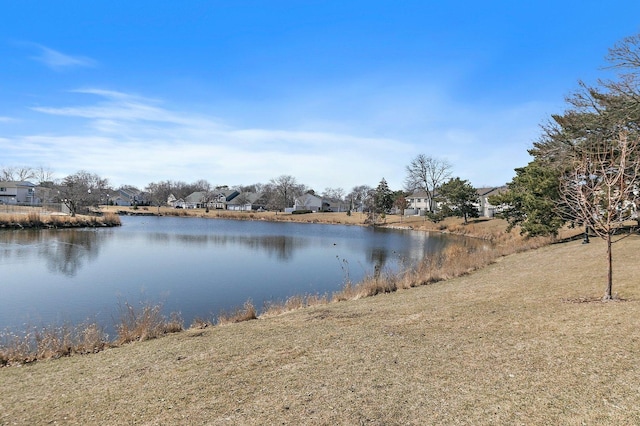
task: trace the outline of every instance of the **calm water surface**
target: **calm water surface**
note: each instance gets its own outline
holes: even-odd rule
[[[483,244],[475,240],[430,233],[379,229],[351,226],[201,219],[197,218],[122,217],[122,227],[93,230],[0,231],[0,328],[20,329],[27,325],[52,325],[67,322],[97,321],[112,331],[119,301],[134,304],[145,302],[163,303],[166,313],[180,310],[187,326],[196,317],[212,319],[222,310],[228,311],[251,299],[259,310],[265,302],[283,300],[293,295],[330,293],[340,289],[347,278],[356,282],[375,271],[398,271],[451,244]]]

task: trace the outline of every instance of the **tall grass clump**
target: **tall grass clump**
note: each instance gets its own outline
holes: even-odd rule
[[[14,364],[22,364],[34,361],[36,360],[36,354],[33,343],[33,338],[30,333],[18,334],[14,333],[9,330],[4,330],[0,335],[0,366],[4,366]]]
[[[254,320],[258,318],[256,309],[251,300],[247,300],[243,306],[231,312],[221,312],[218,317],[218,325],[222,325],[247,321]]]
[[[366,297],[370,297],[380,294],[395,292],[398,288],[399,274],[388,273],[386,274],[377,274],[373,276],[367,276],[361,281],[355,284],[350,281],[346,281],[342,288],[338,291],[333,293],[332,297],[332,301],[336,302],[350,300],[354,300]]]
[[[103,223],[110,226],[120,226],[121,224],[120,216],[114,213],[105,213],[103,216]]]
[[[43,214],[38,211],[30,211],[20,214],[4,213],[0,213],[0,227],[17,229],[28,228],[65,228],[88,227],[115,226],[120,226],[121,222],[118,215],[111,213],[106,213],[103,217],[93,216],[73,216],[54,214]]]
[[[369,297],[381,294],[395,292],[398,288],[397,284],[398,278],[398,274],[387,274],[368,277],[363,280],[358,286],[361,290],[362,297]]]
[[[153,305],[148,303],[141,304],[140,308],[136,308],[127,302],[118,304],[118,317],[116,321],[117,340],[117,344],[123,344],[135,341],[143,341],[156,338],[168,333],[178,332],[183,330],[183,323],[182,319],[178,313],[172,313],[168,320],[162,313],[162,304],[157,304]]]
[[[195,318],[194,318],[190,326],[191,329],[202,329],[214,326],[213,321],[201,317],[197,317]]]
[[[42,226],[44,223],[39,212],[29,212],[27,215],[27,221],[31,226],[38,227]]]
[[[95,323],[88,322],[75,326],[67,324],[60,326],[29,327],[22,333],[16,333],[6,330],[0,333],[0,366],[15,364],[24,364],[45,359],[53,359],[76,354],[96,353],[110,346],[107,335],[101,326]]]
[[[313,295],[308,295],[300,296],[298,295],[290,297],[283,302],[267,302],[260,317],[265,317],[276,316],[288,312],[312,306],[330,303],[327,295],[311,294]]]

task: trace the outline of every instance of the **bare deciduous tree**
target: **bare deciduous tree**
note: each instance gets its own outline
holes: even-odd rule
[[[407,190],[412,192],[419,188],[424,191],[429,204],[429,209],[433,212],[435,206],[433,201],[435,193],[438,187],[448,179],[451,175],[451,164],[445,160],[441,160],[421,154],[420,154],[411,161],[411,163],[406,167],[407,175],[405,182],[405,186]]]
[[[159,182],[154,182],[150,183],[146,186],[145,190],[149,195],[153,204],[157,206],[158,210],[158,214],[160,211],[160,207],[167,205],[169,197],[172,193],[172,181],[161,181]]]
[[[59,200],[68,207],[71,216],[75,216],[79,210],[99,203],[103,196],[109,189],[108,179],[100,178],[97,174],[92,174],[86,171],[80,171],[72,175],[65,177],[62,182],[57,188],[59,195]]]
[[[349,210],[363,211],[365,205],[365,201],[373,189],[367,185],[359,185],[352,188],[352,190],[346,197],[350,204]]]
[[[0,171],[0,180],[7,181],[26,181],[35,177],[34,169],[30,167],[24,166],[9,166],[3,167]]]
[[[328,187],[323,191],[322,195],[323,197],[331,199],[338,200],[342,201],[345,194],[344,189],[340,187],[334,188]]]
[[[276,199],[273,199],[271,204],[283,210],[288,206],[292,206],[296,197],[304,193],[305,190],[305,186],[297,183],[295,177],[288,175],[282,175],[278,177],[270,180],[270,185],[273,189],[273,194]]]
[[[48,183],[53,182],[54,178],[54,173],[50,168],[43,166],[39,166],[33,170],[33,177],[38,185],[42,185]]]
[[[638,157],[638,141],[636,136],[631,137],[627,131],[621,130],[616,139],[581,148],[576,155],[573,169],[562,178],[560,188],[562,208],[575,222],[584,224],[587,230],[591,230],[599,237],[606,241],[608,265],[607,284],[604,300],[611,299],[613,278],[612,267],[612,246],[614,235],[625,222],[638,218],[636,210],[639,192],[640,164]]]
[[[209,213],[210,209],[211,202],[213,201],[214,195],[214,188],[207,180],[201,179],[194,183],[198,191],[202,192],[201,203],[204,205],[206,213]]]

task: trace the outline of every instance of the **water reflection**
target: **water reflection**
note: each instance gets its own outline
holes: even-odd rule
[[[220,247],[225,247],[240,246],[250,250],[264,252],[270,257],[274,257],[280,261],[290,261],[293,257],[295,250],[307,247],[310,243],[307,239],[283,235],[258,235],[254,236],[244,235],[213,235],[179,234],[175,235],[164,233],[154,233],[148,234],[149,243],[158,244],[171,245],[177,243],[190,246],[200,246],[203,248],[209,245],[214,245]]]
[[[96,259],[99,255],[100,241],[99,234],[89,230],[25,230],[19,231],[0,232],[0,251],[5,258],[25,259],[34,254],[38,257],[43,258],[50,272],[62,274],[69,277],[73,277],[87,263]]]

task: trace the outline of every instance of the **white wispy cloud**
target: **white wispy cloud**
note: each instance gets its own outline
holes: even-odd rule
[[[96,61],[88,57],[75,55],[66,54],[37,43],[23,43],[32,46],[38,51],[36,56],[31,57],[44,64],[48,67],[56,71],[60,71],[67,69],[81,67],[94,67],[98,64]]]
[[[538,121],[547,105],[534,103],[507,106],[497,109],[458,104],[443,97],[420,103],[410,98],[388,96],[370,104],[368,114],[354,115],[343,109],[343,121],[338,110],[341,98],[325,101],[329,116],[309,110],[309,117],[320,117],[316,122],[281,122],[272,126],[233,126],[221,118],[187,110],[171,109],[160,100],[127,93],[96,88],[86,88],[73,91],[87,96],[87,101],[65,106],[41,106],[32,109],[51,118],[60,117],[74,124],[62,131],[52,132],[49,127],[10,140],[3,152],[17,163],[46,164],[62,176],[86,169],[109,178],[115,184],[130,184],[142,186],[154,181],[172,179],[189,181],[206,179],[216,184],[246,184],[265,181],[282,174],[292,174],[301,182],[321,191],[326,187],[342,187],[346,189],[362,184],[375,186],[383,176],[395,190],[402,188],[406,164],[419,153],[451,161],[454,174],[477,185],[504,184],[512,178],[514,168],[524,166],[529,160],[526,152],[538,131]],[[385,115],[387,110],[397,116],[399,111],[411,112],[412,116],[405,116],[401,126],[393,127]],[[381,117],[377,122],[369,117]],[[278,113],[285,115],[288,108]]]
[[[281,174],[291,174],[301,182],[320,190],[330,186],[350,187],[359,184],[378,184],[367,180],[374,175],[374,180],[395,173],[391,156],[407,155],[411,148],[403,142],[389,138],[366,137],[355,134],[320,131],[231,127],[218,118],[167,109],[159,101],[129,94],[98,89],[82,89],[75,92],[98,96],[98,102],[64,107],[37,107],[32,110],[48,115],[61,116],[83,120],[81,130],[63,135],[29,135],[16,140],[14,156],[20,153],[40,159],[40,163],[49,165],[64,175],[84,168],[108,177],[115,183],[143,186],[150,182],[165,179],[194,180],[202,178],[218,184],[246,184],[266,181]]]

